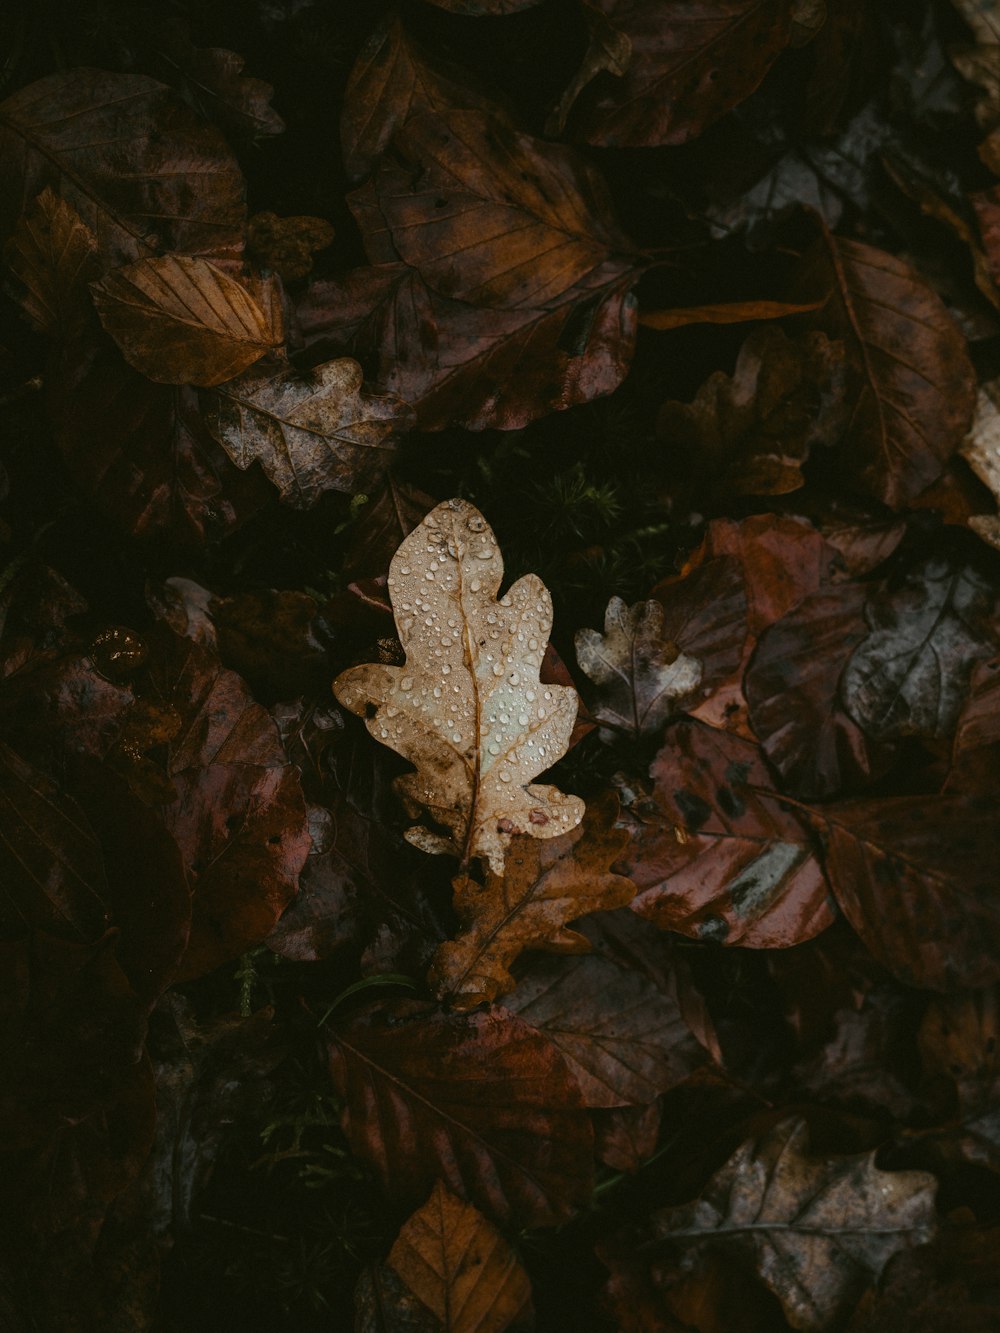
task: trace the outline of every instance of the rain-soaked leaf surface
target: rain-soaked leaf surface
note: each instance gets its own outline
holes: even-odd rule
[[[542,686],[538,675],[551,625],[551,600],[538,576],[526,575],[498,598],[504,565],[496,540],[484,517],[469,503],[457,500],[437,506],[399,548],[390,566],[388,585],[406,664],[355,667],[338,677],[334,690],[345,707],[365,718],[370,733],[416,765],[416,773],[397,780],[397,791],[414,814],[423,809],[448,835],[417,825],[407,836],[424,850],[454,854],[465,868],[472,857],[484,857],[494,875],[503,873],[505,847],[515,833],[548,840],[575,827],[583,816],[583,802],[532,780],[563,755],[576,717],[577,699],[570,686]]]
[[[988,0],[450,0],[364,5],[254,0],[222,5],[7,0],[0,14],[0,1319],[9,1333],[291,1333],[525,1330],[541,1333],[992,1333],[997,1326],[1000,682],[1000,9]]]

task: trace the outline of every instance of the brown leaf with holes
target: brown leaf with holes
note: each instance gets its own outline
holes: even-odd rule
[[[362,369],[352,358],[340,358],[300,372],[281,361],[220,385],[205,399],[207,428],[240,470],[247,470],[257,460],[286,503],[296,508],[310,508],[326,490],[357,492],[374,484],[390,463],[395,447],[395,436],[409,427],[411,415],[406,404],[393,394],[373,395],[364,390]]]
[[[467,1015],[445,1014],[436,1006],[409,1000],[368,1006],[336,1024],[328,1039],[332,1080],[345,1103],[345,1128],[353,1150],[367,1162],[400,1203],[414,1208],[438,1179],[495,1221],[542,1226],[565,1217],[589,1199],[592,1181],[592,1128],[578,1088],[554,1045],[503,1008]]]
[[[33,327],[50,337],[68,338],[82,331],[89,315],[88,282],[98,274],[97,241],[74,208],[46,187],[19,221],[5,248],[4,255],[11,272],[19,285],[17,299]]]
[[[440,1322],[443,1333],[501,1333],[510,1328],[522,1328],[532,1323],[531,1282],[514,1252],[494,1225],[472,1206],[459,1199],[439,1180],[426,1203],[405,1222],[391,1250],[387,1263]]]
[[[110,273],[90,287],[103,328],[113,337],[129,364],[156,383],[215,386],[238,375],[282,342],[280,300],[268,285],[258,284],[260,302],[251,291],[205,260],[181,255],[170,255],[141,261]]]
[[[526,575],[498,599],[504,564],[495,537],[481,514],[467,501],[455,500],[438,505],[402,543],[390,565],[388,587],[406,660],[403,666],[369,664],[348,669],[337,677],[333,688],[341,704],[365,719],[370,733],[412,762],[418,771],[397,779],[395,786],[412,817],[424,812],[442,831],[419,826],[408,831],[408,839],[428,851],[458,855],[464,872],[473,857],[486,859],[494,876],[503,874],[504,852],[514,833],[548,840],[580,824],[583,802],[531,781],[565,753],[576,716],[577,696],[569,686],[542,686],[539,673],[551,625],[551,598],[538,576]]]
[[[804,1120],[785,1120],[756,1142],[747,1142],[717,1172],[697,1201],[660,1211],[654,1218],[655,1233],[669,1250],[678,1253],[681,1272],[690,1271],[702,1250],[727,1244],[750,1258],[764,1282],[776,1294],[793,1328],[818,1333],[839,1328],[865,1290],[872,1285],[895,1252],[931,1241],[936,1231],[934,1177],[922,1171],[885,1172],[874,1166],[874,1153],[822,1158],[808,1154],[808,1132]]]
[[[661,927],[694,938],[753,948],[784,948],[807,941],[832,923],[834,914],[808,825],[780,801],[758,747],[743,739],[685,719],[671,725],[650,771],[655,783],[652,800],[636,802],[629,814],[632,840],[617,865],[640,888],[632,909]]]
[[[460,931],[456,938],[438,947],[429,976],[432,988],[455,1008],[467,1009],[511,991],[516,984],[508,968],[525,949],[540,948],[576,953],[589,951],[589,942],[566,924],[593,911],[606,911],[629,903],[636,888],[626,876],[612,872],[610,866],[621,854],[628,835],[615,828],[616,801],[609,795],[587,807],[582,823],[564,836],[543,841],[521,837],[510,842],[502,872],[490,869],[483,884],[466,873],[453,880]]]

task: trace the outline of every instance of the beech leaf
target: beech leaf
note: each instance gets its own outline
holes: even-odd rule
[[[387,1263],[440,1322],[443,1333],[501,1333],[515,1323],[522,1324],[531,1314],[531,1288],[527,1273],[497,1228],[472,1206],[459,1199],[439,1180],[426,1203],[405,1222],[390,1252]]]
[[[87,282],[99,272],[96,239],[74,208],[46,187],[19,221],[5,248],[5,257],[12,273],[22,286],[19,303],[34,327],[50,337],[66,337],[81,330],[87,316]]]
[[[510,842],[502,874],[490,869],[484,884],[465,874],[454,880],[455,906],[461,928],[457,938],[438,947],[429,978],[438,995],[447,996],[453,1007],[466,1009],[511,991],[516,984],[508,967],[524,949],[540,947],[580,953],[590,951],[585,937],[565,928],[566,923],[591,912],[609,910],[627,904],[636,892],[631,880],[609,869],[624,847],[628,835],[614,827],[616,803],[612,797],[589,805],[580,825],[564,836],[540,842],[535,838],[518,838]]]
[[[149,379],[169,384],[217,385],[238,375],[282,341],[280,304],[268,299],[263,307],[245,287],[204,259],[169,254],[161,258],[146,259],[108,274],[90,287],[103,327],[116,341],[127,361]]]
[[[229,260],[242,252],[245,211],[243,178],[236,159],[217,130],[200,122],[172,90],[145,75],[78,68],[48,76],[16,92],[0,106],[0,236],[10,234],[26,199],[32,199],[48,186],[75,208],[97,239],[103,259],[110,264],[128,263],[162,249]]]
[[[345,1128],[354,1151],[369,1162],[399,1202],[415,1206],[438,1178],[495,1220],[542,1225],[563,1217],[590,1198],[593,1139],[591,1125],[578,1088],[556,1047],[518,1018],[501,1009],[469,1015],[447,1015],[415,1000],[370,1006],[350,1016],[330,1036],[331,1071],[339,1094],[345,1099]]]
[[[656,1231],[663,1240],[682,1247],[691,1262],[704,1247],[727,1242],[750,1257],[763,1280],[779,1299],[793,1328],[821,1333],[840,1327],[861,1294],[876,1281],[891,1257],[900,1250],[929,1242],[935,1234],[935,1177],[920,1171],[885,1172],[874,1166],[874,1153],[820,1159],[807,1155],[808,1133],[804,1120],[790,1120],[777,1125],[756,1144],[745,1143],[713,1178],[698,1201],[661,1211],[656,1218]]]
[[[370,488],[388,466],[395,447],[394,436],[409,425],[409,408],[394,394],[372,395],[364,391],[362,368],[350,358],[340,358],[300,373],[282,362],[272,368],[251,372],[217,387],[206,401],[206,421],[208,428],[238,468],[245,470],[257,459],[288,505],[309,509],[327,489],[355,492]]]
[[[412,816],[424,811],[444,832],[418,827],[407,831],[408,840],[428,851],[459,855],[464,870],[472,857],[486,858],[493,874],[502,875],[505,849],[514,833],[550,839],[580,824],[584,802],[531,780],[565,754],[576,717],[577,696],[570,686],[541,685],[539,674],[551,625],[551,598],[538,576],[526,575],[497,600],[504,567],[496,539],[482,515],[468,502],[458,499],[439,504],[401,544],[389,567],[388,587],[406,660],[403,666],[369,664],[342,671],[333,686],[341,704],[365,719],[370,733],[416,765],[416,773],[396,779],[396,788]]]

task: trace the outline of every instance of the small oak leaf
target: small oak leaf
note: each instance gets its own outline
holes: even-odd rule
[[[590,628],[578,631],[575,641],[579,666],[601,690],[600,703],[593,711],[596,718],[636,738],[657,732],[669,717],[700,685],[703,668],[698,660],[681,652],[664,634],[664,608],[658,601],[640,602],[629,608],[619,597],[611,597],[606,613],[604,635]]]
[[[410,828],[407,838],[426,851],[458,854],[464,870],[474,856],[486,859],[495,875],[503,874],[504,850],[515,833],[550,839],[578,825],[585,809],[580,799],[531,781],[565,754],[576,717],[578,699],[572,687],[541,684],[539,674],[551,625],[551,597],[537,575],[526,575],[497,599],[504,566],[495,537],[481,513],[462,499],[440,503],[402,543],[390,565],[388,588],[405,657],[405,665],[367,664],[347,669],[334,682],[335,695],[346,708],[365,718],[369,733],[414,763],[417,771],[397,779],[395,786],[412,817],[424,812],[440,829]]]

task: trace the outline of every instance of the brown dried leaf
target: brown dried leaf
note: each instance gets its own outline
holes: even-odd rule
[[[368,174],[388,147],[395,133],[412,117],[424,111],[446,111],[452,108],[483,109],[498,114],[498,108],[466,81],[431,62],[407,32],[397,11],[391,11],[373,32],[356,59],[347,84],[341,121],[341,141],[348,175],[356,179]]]
[[[664,745],[650,769],[655,785],[652,801],[636,803],[631,812],[632,842],[617,865],[640,887],[632,909],[659,926],[694,938],[753,948],[785,948],[808,940],[833,923],[833,910],[809,831],[797,814],[780,802],[758,748],[744,739],[683,719],[667,730]]]
[[[551,787],[530,782],[565,753],[576,716],[577,696],[568,686],[541,686],[539,673],[551,624],[551,598],[537,575],[524,576],[497,600],[504,567],[496,539],[481,514],[466,501],[454,500],[438,505],[404,541],[391,562],[388,587],[406,660],[403,666],[369,664],[344,671],[333,684],[339,702],[365,720],[370,733],[416,765],[418,772],[398,778],[395,785],[412,816],[424,811],[451,836],[418,827],[407,832],[408,839],[428,851],[459,855],[464,870],[472,857],[486,858],[495,876],[503,873],[504,851],[514,833],[550,839],[580,824],[584,803]]]
[[[606,610],[604,633],[586,628],[576,632],[575,643],[579,667],[600,688],[602,701],[593,710],[595,717],[634,738],[659,731],[671,714],[681,710],[682,702],[691,698],[701,683],[701,663],[681,652],[678,645],[665,637],[663,606],[657,601],[640,602],[629,608],[619,597],[612,597]],[[611,741],[615,735],[605,727],[601,738]]]
[[[626,73],[632,57],[632,45],[630,37],[615,26],[593,0],[581,0],[589,37],[588,45],[580,65],[546,123],[545,132],[548,137],[562,136],[571,109],[582,91],[602,71],[619,78]]]
[[[697,0],[680,7],[668,0],[595,0],[612,25],[629,38],[633,57],[622,78],[591,85],[577,104],[569,126],[575,135],[601,147],[680,144],[695,136],[752,93],[786,45],[791,34],[790,5],[784,0]]]
[[[598,954],[566,958],[533,957],[519,973],[516,988],[504,999],[507,1007],[555,1043],[580,1085],[587,1106],[608,1107],[648,1103],[685,1080],[704,1063],[704,1053],[685,1022],[676,999],[657,987],[648,977]]]
[[[631,361],[636,335],[636,300],[629,290],[636,278],[630,264],[611,259],[544,309],[485,310],[437,295],[407,264],[389,263],[355,271],[338,280],[315,284],[297,310],[307,339],[331,338],[336,347],[357,356],[371,371],[376,387],[397,393],[414,406],[421,430],[439,430],[455,423],[471,429],[518,429],[548,412],[565,409],[614,391],[623,379]]]
[[[245,287],[205,260],[172,254],[115,270],[91,286],[94,303],[105,330],[113,337],[129,364],[156,383],[216,386],[240,374],[283,340],[280,318],[280,303],[268,299],[263,307]]]
[[[477,305],[510,310],[548,307],[614,255],[628,249],[628,243],[613,224],[607,190],[597,172],[566,147],[531,138],[480,111],[453,110],[446,113],[426,112],[410,119],[392,142],[402,162],[383,162],[371,183],[351,196],[351,205],[365,236],[366,249],[373,264],[403,259],[440,295]]]
[[[364,391],[362,368],[350,358],[340,358],[300,373],[283,363],[247,374],[215,388],[206,401],[206,425],[239,469],[247,470],[257,460],[277,487],[284,501],[295,508],[310,508],[327,489],[355,492],[369,488],[387,467],[395,447],[394,436],[410,426],[409,407],[393,394],[373,395]]]
[[[237,257],[242,251],[245,213],[243,177],[235,158],[217,130],[200,122],[171,89],[146,76],[80,68],[48,76],[17,92],[0,106],[0,236],[9,235],[29,200],[49,186],[73,208],[96,237],[102,258],[110,266],[126,264],[156,252],[169,251],[199,255],[217,260]]]
[[[810,292],[835,290],[814,323],[832,338],[842,339],[860,382],[842,450],[843,463],[867,492],[894,508],[906,504],[938,478],[968,429],[975,400],[975,376],[962,334],[938,296],[908,263],[869,245],[824,233],[805,260],[801,282]]]
[[[1000,380],[994,380],[979,387],[973,421],[960,452],[975,473],[1000,504]],[[987,533],[995,531],[996,515],[987,515],[969,520],[970,526],[993,545],[998,545]]]
[[[946,791],[976,791],[986,794],[997,789],[997,775],[1000,770],[1000,658],[978,663],[973,673],[968,696],[956,726],[952,754],[952,765],[945,787]]]
[[[467,1009],[511,991],[516,984],[508,969],[522,950],[541,947],[573,952],[589,952],[588,941],[565,925],[593,911],[604,911],[628,904],[636,890],[631,881],[609,869],[622,850],[628,836],[614,827],[616,803],[612,797],[589,804],[580,825],[562,837],[543,841],[533,838],[517,838],[506,849],[506,865],[501,872],[489,871],[484,885],[466,874],[455,878],[455,909],[462,929],[456,939],[440,946],[435,955],[429,980],[438,995],[447,997],[454,1008]]]
[[[332,1079],[346,1104],[346,1131],[354,1151],[371,1164],[398,1203],[414,1207],[438,1178],[497,1222],[512,1219],[522,1225],[543,1225],[565,1217],[590,1197],[592,1174],[592,1128],[579,1091],[555,1046],[503,1008],[469,1015],[446,1015],[435,1007],[410,1000],[367,1007],[339,1025],[329,1038]]]
[[[87,283],[98,274],[97,241],[74,208],[46,187],[19,221],[5,248],[4,255],[11,272],[25,290],[16,298],[35,329],[52,337],[68,338],[81,331],[88,317]]]
[[[920,1034],[920,1046],[926,1073],[950,1078],[956,1086],[958,1103],[956,1122],[945,1127],[943,1145],[947,1155],[1000,1171],[1000,994],[996,986],[986,989],[932,1000],[925,1015]]]
[[[390,1252],[387,1263],[440,1322],[442,1333],[502,1333],[513,1325],[523,1328],[532,1316],[530,1279],[512,1249],[497,1229],[471,1205],[461,1201],[439,1180],[426,1203],[405,1222]]]
[[[846,916],[873,956],[905,983],[942,991],[990,984],[1000,976],[1000,902],[994,870],[1000,856],[1000,839],[995,810],[995,792],[987,795],[902,796],[877,800],[859,800],[823,807],[813,815],[826,837],[825,865],[833,893]]]
[[[766,326],[752,334],[742,346],[732,377],[716,371],[702,386],[692,404],[669,402],[661,408],[656,429],[671,450],[680,447],[713,496],[776,495],[793,491],[805,484],[801,469],[814,446],[836,443],[846,423],[843,348],[816,333],[794,342],[774,326]]]
[[[314,253],[325,249],[333,243],[335,236],[334,227],[323,218],[307,216],[281,217],[271,212],[263,212],[250,217],[247,233],[247,246],[263,267],[275,271],[286,283],[307,277],[312,269]]]
[[[818,309],[823,302],[811,302],[802,304],[765,300],[748,300],[744,301],[642,311],[639,316],[639,322],[642,326],[664,331],[696,324],[727,325],[756,321],[778,319],[791,315],[805,313]]]
[[[415,487],[399,481],[389,471],[373,497],[363,509],[349,535],[350,542],[341,567],[343,579],[387,576],[391,560],[401,543],[420,523],[422,519],[435,505],[434,499]]]
[[[186,24],[167,15],[156,14],[155,50],[170,72],[165,76],[174,81],[179,78],[182,89],[207,118],[215,119],[226,130],[256,138],[281,134],[286,126],[270,104],[274,89],[265,81],[243,74],[245,59],[236,52],[224,48],[195,46],[190,39]]]
[[[775,1127],[757,1143],[745,1143],[713,1178],[698,1201],[662,1211],[655,1218],[656,1234],[670,1246],[684,1249],[683,1265],[690,1269],[702,1248],[728,1243],[751,1258],[762,1279],[780,1301],[793,1328],[822,1333],[840,1327],[861,1294],[874,1283],[894,1253],[931,1240],[935,1233],[935,1177],[920,1171],[884,1172],[874,1166],[874,1154],[823,1159],[807,1156],[808,1134],[804,1121],[789,1120]]]
[[[855,648],[842,674],[841,696],[849,713],[868,735],[882,740],[914,735],[933,740],[950,740],[963,703],[974,662],[993,654],[997,646],[996,612],[997,600],[992,581],[974,566],[937,559],[912,569],[898,586],[869,598],[865,613],[871,631]]]

